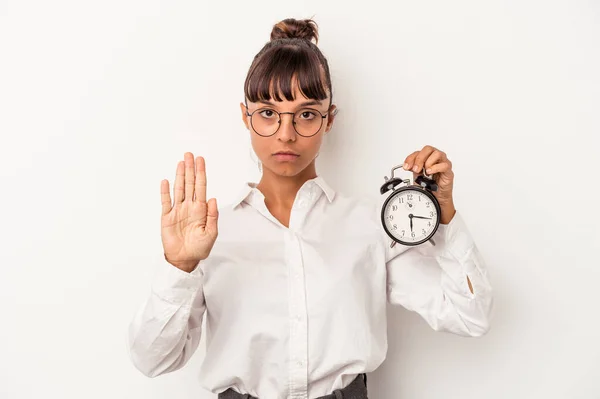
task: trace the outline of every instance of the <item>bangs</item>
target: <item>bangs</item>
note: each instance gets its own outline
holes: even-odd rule
[[[289,46],[283,46],[264,53],[249,73],[245,85],[245,95],[251,102],[271,100],[273,98],[277,101],[283,101],[283,97],[289,101],[295,100],[293,93],[293,80],[295,80],[301,93],[308,99],[323,100],[327,98],[327,84],[324,72],[318,57],[314,52],[307,49]]]

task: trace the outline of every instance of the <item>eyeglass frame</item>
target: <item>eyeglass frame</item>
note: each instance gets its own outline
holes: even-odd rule
[[[246,108],[246,115],[250,117],[250,123],[254,132],[258,135],[262,137],[270,137],[276,134],[281,126],[281,115],[286,114],[292,114],[292,123],[294,130],[299,136],[307,138],[315,136],[320,131],[323,126],[323,121],[328,115],[331,111],[328,111],[324,114],[317,109],[308,107],[302,108],[299,110],[303,110],[307,109],[312,111],[316,111],[321,117],[321,124],[318,130],[313,134],[309,136],[303,135],[297,131],[294,115],[299,111],[293,112],[280,112],[274,109],[266,107],[262,107],[255,110],[251,113],[248,112],[248,107],[246,102],[244,105]],[[252,121],[252,115],[257,112],[257,111],[268,109],[278,114],[278,126],[274,133],[267,135],[263,135],[259,133],[254,127]]]

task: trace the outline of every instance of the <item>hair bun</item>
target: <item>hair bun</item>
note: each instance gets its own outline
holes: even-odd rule
[[[293,18],[289,18],[281,21],[274,25],[271,34],[271,40],[279,39],[292,38],[306,39],[311,42],[314,37],[315,41],[315,45],[318,41],[318,25],[311,19],[298,20]]]

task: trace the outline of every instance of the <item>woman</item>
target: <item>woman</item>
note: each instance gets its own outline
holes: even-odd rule
[[[453,178],[452,165],[445,153],[429,145],[406,156],[404,169],[433,174],[440,188],[435,194],[441,205],[441,224],[435,235],[436,246],[428,242],[417,247],[391,246],[379,219],[380,204],[371,204],[336,193],[314,169],[323,136],[331,130],[336,115],[328,64],[317,46],[317,27],[313,20],[285,19],[274,26],[270,40],[255,57],[245,83],[245,102],[240,104],[243,122],[249,131],[253,148],[262,164],[262,177],[258,183],[247,183],[234,203],[218,212],[216,199],[207,200],[204,159],[187,152],[177,166],[172,202],[167,179],[161,182],[162,217],[161,232],[165,258],[153,283],[152,293],[131,322],[129,343],[132,361],[139,370],[152,377],[182,368],[199,345],[202,320],[206,316],[206,354],[200,370],[201,384],[221,398],[367,398],[366,375],[384,361],[387,349],[386,301],[419,313],[433,329],[468,336],[480,336],[488,330],[492,296],[483,261],[453,202],[452,194]]]

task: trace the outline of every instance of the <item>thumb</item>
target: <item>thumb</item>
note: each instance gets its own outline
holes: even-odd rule
[[[206,228],[210,234],[216,236],[218,233],[218,214],[217,202],[216,198],[211,198],[207,204],[207,221]]]

